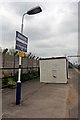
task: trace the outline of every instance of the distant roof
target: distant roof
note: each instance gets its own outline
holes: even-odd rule
[[[52,57],[50,58],[41,58],[38,60],[46,60],[57,59],[68,59],[65,57]]]

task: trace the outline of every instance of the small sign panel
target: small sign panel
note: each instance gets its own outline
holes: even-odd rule
[[[17,31],[16,32],[16,49],[20,50],[21,51],[27,52],[28,39],[28,37],[24,36],[24,35]]]
[[[23,51],[19,51],[19,55],[20,57],[24,57],[25,53]]]

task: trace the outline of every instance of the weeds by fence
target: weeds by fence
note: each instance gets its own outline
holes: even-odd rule
[[[21,73],[21,82],[24,82],[28,80],[32,80],[31,79],[39,77],[39,67],[37,68],[32,67],[34,68],[29,67],[31,68],[27,68],[27,72],[25,73]],[[9,86],[15,85],[18,79],[18,72],[13,76],[12,74],[8,74],[2,78],[2,88],[7,87],[11,87]],[[23,68],[22,69],[23,71]],[[26,69],[26,68],[25,67],[25,69]]]

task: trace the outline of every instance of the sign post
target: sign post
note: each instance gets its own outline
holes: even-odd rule
[[[17,30],[16,33],[16,49],[20,50],[21,51],[27,52],[27,48],[28,38],[22,34],[21,33],[23,33],[23,23],[24,17],[26,14],[31,15],[32,15],[42,12],[42,10],[40,6],[38,6],[30,10],[23,14],[22,18],[21,31],[21,32],[20,34]],[[17,105],[20,104],[21,92],[21,83],[20,79],[21,71],[21,61],[22,53],[20,53],[19,56],[19,72],[17,84],[17,87],[16,92],[17,90],[16,95],[16,103]]]
[[[28,38],[22,34],[20,32],[16,31],[16,49],[20,50],[19,51],[19,69],[18,78],[16,90],[16,105],[20,104],[21,94],[21,79],[20,81],[21,75],[21,57],[24,57],[24,53],[28,51],[27,50]]]

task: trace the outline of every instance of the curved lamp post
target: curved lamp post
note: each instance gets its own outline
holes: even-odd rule
[[[20,78],[21,72],[21,57],[19,55],[19,71],[17,84],[16,93],[16,105],[20,104],[21,94],[21,82]],[[23,33],[23,25],[24,17],[26,14],[31,15],[32,15],[42,12],[42,10],[40,6],[38,6],[36,7],[31,9],[25,13],[23,14],[22,19],[21,29],[21,33]]]
[[[21,29],[21,33],[23,33],[23,25],[24,17],[26,14],[31,15],[37,14],[41,12],[42,12],[42,10],[40,6],[36,6],[38,7],[33,8],[25,13],[23,14],[22,19]]]

